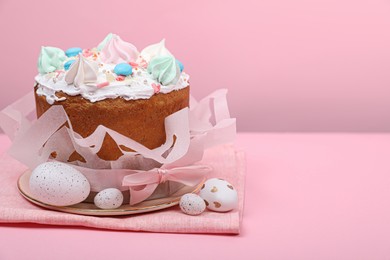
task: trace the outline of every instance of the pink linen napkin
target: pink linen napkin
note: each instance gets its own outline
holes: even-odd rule
[[[181,212],[178,206],[163,210],[144,214],[132,215],[117,217],[98,217],[77,215],[48,210],[34,205],[23,198],[19,193],[17,187],[17,179],[27,168],[17,161],[5,154],[0,157],[0,182],[3,186],[0,190],[0,223],[26,223],[24,222],[55,225],[83,226],[97,228],[117,230],[161,232],[188,233],[205,233],[238,234],[240,231],[244,202],[245,166],[245,155],[243,151],[236,151],[232,145],[225,145],[206,150],[202,163],[210,165],[214,169],[209,178],[216,177],[225,179],[234,185],[238,191],[239,199],[239,208],[225,214],[206,210],[201,216],[189,216]]]

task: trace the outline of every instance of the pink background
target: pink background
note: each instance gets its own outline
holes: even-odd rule
[[[359,1],[355,0],[272,0],[210,1],[206,0],[192,1],[167,0],[163,1],[85,1],[73,0],[57,2],[53,1],[22,1],[0,0],[1,59],[0,66],[1,85],[4,93],[0,96],[0,109],[32,88],[40,45],[49,45],[63,48],[95,46],[109,32],[114,32],[136,45],[140,49],[165,37],[169,48],[184,64],[186,72],[191,75],[192,92],[198,99],[215,89],[223,87],[229,88],[232,114],[239,118],[238,125],[240,131],[390,131],[390,89],[390,2],[386,0]]]
[[[65,48],[76,46],[87,47],[95,45],[110,31],[120,34],[125,39],[142,48],[165,37],[169,48],[184,64],[187,72],[192,76],[192,93],[199,98],[218,88],[227,87],[233,115],[237,117],[240,131],[390,131],[390,0],[305,0],[173,1],[80,1],[23,1],[0,0],[1,61],[0,66],[1,86],[0,109],[32,88],[40,45],[50,45]],[[248,157],[248,170],[243,228],[241,236],[227,236],[132,233],[16,224],[0,226],[0,259],[17,259],[27,255],[69,259],[80,257],[108,258],[126,251],[128,258],[141,259],[147,254],[158,259],[175,259],[171,255],[187,259],[201,259],[205,255],[218,260],[222,250],[227,259],[236,259],[245,255],[254,259],[389,259],[390,226],[388,153],[390,142],[390,135],[283,135],[239,134],[236,147],[246,150]],[[8,146],[1,143],[0,152]]]

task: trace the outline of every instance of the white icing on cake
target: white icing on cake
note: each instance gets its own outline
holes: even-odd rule
[[[67,58],[63,64],[71,60],[76,60],[71,67],[79,62],[81,55],[85,63],[96,63],[97,67],[97,77],[95,82],[90,83],[86,81],[81,82],[77,81],[70,84],[65,80],[68,72],[63,69],[56,70],[56,71],[44,74],[38,74],[34,79],[38,83],[36,93],[40,96],[45,96],[48,103],[52,104],[56,101],[62,101],[67,98],[61,98],[56,95],[57,92],[62,92],[72,96],[80,95],[91,102],[95,102],[106,99],[122,98],[126,100],[144,99],[148,99],[156,93],[167,93],[185,88],[189,86],[189,77],[186,73],[182,72],[178,80],[175,84],[168,85],[164,85],[153,79],[152,75],[147,72],[147,61],[138,59],[136,64],[132,62],[129,64],[133,67],[132,74],[126,77],[114,74],[114,68],[117,64],[105,63],[100,58],[101,53],[95,48],[91,50],[85,50],[78,56]],[[150,50],[154,50],[157,45],[153,45],[145,48],[144,55]]]

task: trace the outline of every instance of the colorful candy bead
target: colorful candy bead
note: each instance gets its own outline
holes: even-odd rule
[[[132,66],[130,64],[126,63],[119,63],[121,64],[117,64],[114,69],[114,73],[116,73],[118,75],[127,76],[132,74]]]
[[[94,54],[93,53],[90,49],[85,49],[81,51],[83,52],[82,53],[84,57],[88,57]]]
[[[115,80],[118,81],[124,81],[125,80],[125,76],[119,75],[121,76],[116,77]]]
[[[76,61],[74,60],[70,60],[68,61],[64,64],[64,68],[65,70],[69,70],[70,66]]]
[[[72,57],[76,56],[83,51],[82,49],[78,47],[73,47],[75,48],[70,48],[65,51],[66,56],[68,57]]]
[[[181,72],[184,70],[184,66],[183,63],[176,59],[176,63],[177,63],[180,69],[180,73]]]

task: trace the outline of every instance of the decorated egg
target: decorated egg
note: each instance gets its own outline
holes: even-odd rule
[[[186,194],[181,197],[179,205],[181,209],[185,214],[192,215],[198,215],[205,211],[206,205],[204,201],[201,197],[196,194],[191,193],[187,193],[189,194]]]
[[[29,184],[31,193],[38,200],[49,205],[58,206],[67,206],[79,203],[86,199],[90,192],[90,184],[83,174],[74,168],[64,163],[56,162],[47,162],[39,165],[32,171]]]
[[[123,195],[121,191],[115,188],[108,188],[101,191],[96,195],[94,199],[94,203],[98,208],[105,209],[113,209],[117,208],[121,206],[123,202]]]
[[[213,211],[224,212],[232,210],[236,208],[238,204],[238,195],[235,189],[230,183],[225,180],[217,178],[213,178],[206,181],[202,187],[199,194],[205,202],[208,209]]]
[[[73,47],[75,48],[70,48],[65,51],[66,56],[68,57],[72,57],[77,56],[80,52],[81,54],[83,50],[82,49],[78,47]]]
[[[121,64],[117,64],[114,68],[114,73],[118,74],[116,75],[127,76],[132,74],[132,66],[130,64],[126,63],[119,63]]]

